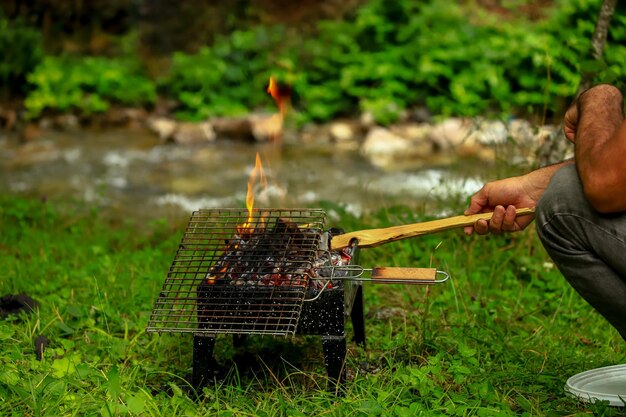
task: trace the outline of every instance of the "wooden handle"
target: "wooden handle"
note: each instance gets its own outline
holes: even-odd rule
[[[477,220],[487,220],[491,219],[493,212],[470,215],[463,215],[419,223],[376,229],[362,230],[339,235],[333,236],[331,242],[331,249],[340,249],[349,246],[351,241],[357,239],[359,247],[374,247],[386,243],[431,233],[439,232],[455,228],[474,225]],[[522,208],[516,210],[517,216],[528,215],[534,214],[534,208]]]
[[[390,279],[397,280],[403,280],[412,281],[416,280],[423,281],[435,281],[437,272],[436,268],[421,268],[399,267],[376,267],[372,269],[371,279],[375,280],[379,279],[384,280]]]

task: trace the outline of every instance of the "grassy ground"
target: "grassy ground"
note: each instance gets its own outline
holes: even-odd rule
[[[177,248],[185,222],[152,221],[142,232],[132,223],[80,206],[4,197],[0,199],[0,295],[26,292],[41,304],[35,314],[0,320],[0,416],[108,415],[187,416],[205,415],[236,416],[382,415],[387,416],[445,415],[572,415],[579,414],[618,415],[619,410],[601,404],[585,405],[563,395],[566,378],[585,369],[626,362],[626,347],[617,334],[569,288],[544,252],[533,230],[501,237],[466,237],[459,230],[362,251],[362,265],[435,266],[450,273],[451,280],[435,287],[365,286],[367,350],[350,344],[347,364],[350,378],[343,397],[327,392],[319,338],[308,336],[292,340],[255,337],[243,348],[236,351],[225,337],[217,339],[216,356],[228,374],[193,400],[185,392],[191,364],[191,338],[187,336],[158,336],[144,332],[152,307]],[[341,224],[347,231],[423,220],[406,208],[396,208],[359,220],[340,212]],[[47,337],[47,348],[41,361],[35,357],[34,340],[40,335]]]

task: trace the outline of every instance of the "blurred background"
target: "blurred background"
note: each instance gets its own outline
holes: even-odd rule
[[[469,0],[465,1],[303,0],[166,1],[162,0],[0,0],[0,191],[50,200],[69,200],[149,215],[183,216],[198,208],[243,206],[249,173],[259,153],[270,185],[257,191],[258,206],[328,206],[358,214],[399,204],[434,214],[461,211],[467,198],[487,180],[555,161],[572,152],[558,135],[560,118],[583,83],[610,82],[623,89],[626,69],[626,16],[624,3],[595,0]],[[271,76],[280,84],[279,103],[265,91]],[[280,106],[284,109],[277,134],[273,125]],[[602,5],[609,3],[614,7],[602,23]]]

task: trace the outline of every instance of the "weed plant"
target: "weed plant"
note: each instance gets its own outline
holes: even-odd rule
[[[215,356],[225,373],[195,397],[189,387],[192,341],[190,336],[146,334],[144,330],[187,221],[152,221],[146,227],[76,204],[2,197],[0,207],[0,295],[25,293],[40,302],[36,312],[0,319],[0,416],[140,415],[145,416],[268,416],[353,415],[410,416],[429,415],[491,416],[618,415],[619,410],[600,403],[586,405],[564,395],[563,386],[569,376],[590,368],[621,363],[626,359],[623,340],[571,289],[551,263],[532,229],[511,236],[469,237],[456,230],[361,251],[362,266],[432,266],[450,273],[450,281],[430,287],[365,284],[367,348],[350,343],[346,367],[349,377],[342,396],[328,391],[319,338],[311,336],[293,338],[251,337],[247,345],[235,350],[227,337],[218,337]],[[324,204],[332,222],[348,230],[386,226],[425,220],[425,215],[406,207],[395,207],[357,219],[332,204]],[[42,334],[48,342],[41,362],[36,358],[33,341]]]

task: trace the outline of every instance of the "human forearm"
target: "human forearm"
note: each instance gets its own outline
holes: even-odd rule
[[[564,161],[543,167],[528,173],[521,177],[523,180],[525,192],[536,202],[539,200],[546,188],[547,188],[552,177],[560,168],[574,163],[574,159],[569,159]]]
[[[626,126],[623,113],[623,97],[620,91],[613,86],[603,85],[590,89],[580,97],[577,103],[578,122],[574,139],[576,165],[587,199],[596,210],[603,212],[616,212],[626,210]]]

